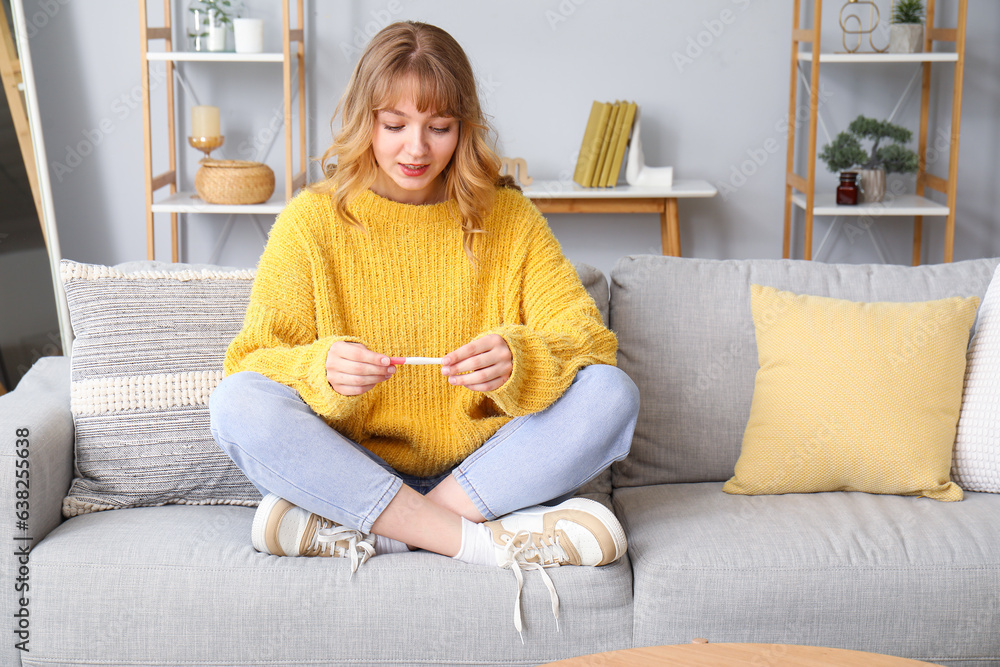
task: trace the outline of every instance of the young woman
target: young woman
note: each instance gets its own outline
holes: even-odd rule
[[[253,522],[252,543],[257,550],[275,555],[350,556],[354,569],[372,555],[421,548],[468,562],[514,568],[559,565],[604,565],[621,557],[627,548],[624,533],[614,515],[598,502],[569,496],[628,451],[639,405],[635,384],[615,366],[616,342],[537,209],[515,189],[499,184],[499,163],[478,98],[471,66],[461,47],[444,30],[421,23],[396,23],[376,34],[359,61],[338,110],[343,125],[323,159],[328,178],[295,197],[276,220],[260,262],[243,329],[227,351],[226,376],[211,397],[212,431],[219,444],[264,495]],[[406,363],[411,356],[439,358],[440,365]]]

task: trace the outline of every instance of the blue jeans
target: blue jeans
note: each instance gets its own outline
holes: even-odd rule
[[[638,412],[639,392],[629,377],[615,366],[598,365],[582,368],[564,395],[542,412],[512,419],[467,458],[445,474],[425,479],[398,473],[373,453],[334,430],[303,401],[295,390],[251,371],[226,376],[210,396],[211,431],[216,441],[262,494],[271,492],[311,512],[366,533],[404,483],[425,494],[451,473],[487,521],[517,510],[568,495],[628,454]]]

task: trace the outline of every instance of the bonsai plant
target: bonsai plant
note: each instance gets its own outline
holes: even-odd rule
[[[923,52],[923,33],[924,9],[923,0],[896,0],[892,10],[890,30],[889,53],[912,53]]]
[[[911,140],[912,132],[906,128],[884,121],[868,118],[862,115],[851,122],[847,131],[840,132],[832,142],[824,146],[819,155],[831,172],[838,172],[848,170],[858,170],[864,202],[880,202],[885,193],[885,173],[915,173],[919,166],[918,154],[902,145]],[[870,142],[871,148],[866,151],[861,141]],[[890,140],[888,144],[882,145],[884,140]]]

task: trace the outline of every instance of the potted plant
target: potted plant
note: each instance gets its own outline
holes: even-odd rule
[[[819,155],[831,172],[853,170],[858,172],[863,202],[877,202],[882,200],[885,190],[885,173],[912,173],[917,171],[919,164],[918,154],[903,145],[911,140],[912,132],[906,128],[884,121],[868,118],[862,115],[850,123],[847,131],[842,132],[830,143],[824,146]],[[871,142],[871,147],[867,152],[861,141]],[[883,145],[884,139],[892,142]]]
[[[924,28],[924,9],[923,0],[896,0],[892,9],[889,44],[889,53],[917,53],[923,51]]]

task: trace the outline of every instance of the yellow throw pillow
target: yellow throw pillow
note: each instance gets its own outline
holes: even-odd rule
[[[745,495],[841,491],[920,496],[949,501],[962,500],[962,489],[950,480],[951,456],[961,404],[967,346],[979,299],[955,297],[918,303],[863,303],[798,294],[752,284],[751,302],[759,359],[751,410],[734,476],[722,487],[725,492]]]

